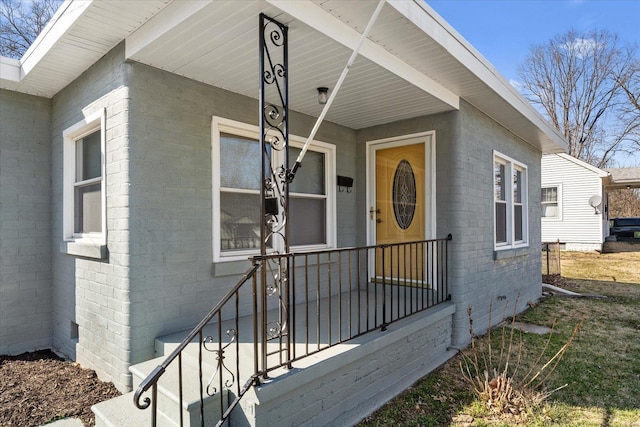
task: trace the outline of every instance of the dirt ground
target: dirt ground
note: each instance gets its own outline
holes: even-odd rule
[[[86,426],[95,426],[95,420],[90,408],[93,404],[121,395],[113,384],[100,381],[93,370],[81,368],[78,364],[62,360],[49,350],[45,350],[14,356],[0,356],[0,427],[26,427],[37,426],[68,417],[80,418]]]

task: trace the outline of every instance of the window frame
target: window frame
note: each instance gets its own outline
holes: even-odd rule
[[[63,241],[91,244],[106,245],[107,237],[106,204],[106,168],[105,164],[106,130],[105,124],[106,120],[106,111],[103,109],[88,116],[63,131]],[[75,228],[75,188],[79,185],[84,185],[90,182],[94,184],[100,182],[101,200],[101,231],[92,233],[76,233]],[[95,132],[100,131],[100,178],[94,178],[83,181],[76,181],[77,161],[77,146],[75,142]]]
[[[542,220],[547,221],[562,221],[562,184],[548,184],[541,187],[541,205],[543,208],[545,204],[553,204],[550,202],[546,202],[542,201],[542,190],[550,188],[556,188],[556,201],[555,203],[557,207],[557,216],[544,216],[544,209],[542,209],[541,216]]]
[[[493,225],[494,250],[502,250],[529,246],[529,227],[528,220],[529,214],[528,185],[528,169],[527,165],[501,153],[493,150],[492,177],[492,187],[493,209],[494,218]],[[506,203],[506,242],[497,242],[497,214],[496,203]],[[505,201],[496,200],[495,184],[496,186],[495,173],[496,164],[504,165],[504,185]],[[516,232],[515,228],[516,220],[516,206],[521,206],[522,214],[522,240],[516,240]],[[513,178],[516,171],[520,171],[520,178],[522,181],[520,186],[520,203],[515,200],[514,189],[515,191]]]
[[[258,126],[220,117],[213,116],[211,129],[212,176],[212,229],[213,263],[244,260],[251,256],[259,254],[259,250],[251,249],[226,252],[221,248],[221,238],[222,234],[220,200],[225,188],[221,186],[221,172],[220,137],[221,133],[225,133],[259,140],[260,131]],[[313,140],[308,150],[323,153],[325,160],[324,170],[325,178],[325,196],[318,196],[305,193],[290,193],[290,197],[324,198],[326,202],[325,207],[325,217],[326,243],[294,246],[290,245],[292,251],[301,252],[335,248],[337,240],[336,189],[336,145],[316,140]],[[304,138],[290,134],[289,142],[292,147],[302,148],[305,142]],[[276,167],[284,163],[284,153],[275,151],[271,159]],[[276,239],[270,252],[283,252],[284,248],[281,239]],[[238,192],[246,192],[253,193],[253,190],[242,190]],[[290,163],[295,159],[289,159]]]

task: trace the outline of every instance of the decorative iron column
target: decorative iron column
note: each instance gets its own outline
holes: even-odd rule
[[[261,229],[261,256],[265,256],[268,250],[282,247],[285,253],[289,252],[288,227],[289,195],[287,178],[289,171],[288,81],[288,27],[263,14],[260,14],[260,32],[259,36],[260,54],[260,105],[261,183],[261,218],[263,222]],[[289,339],[287,331],[288,315],[287,287],[289,274],[286,266],[279,263],[275,265],[263,258],[261,272],[262,317],[261,321],[262,369],[266,378],[267,354],[267,341],[278,339]],[[274,309],[277,304],[278,319],[267,318],[268,308]],[[269,303],[273,297],[277,299],[276,303]],[[276,159],[282,159],[282,164],[277,164]]]
[[[261,255],[266,255],[268,246],[276,245],[276,239],[281,239],[286,253],[289,249],[287,236],[288,192],[286,178],[289,161],[288,100],[288,27],[260,13],[260,124],[262,155],[262,214],[264,222],[262,229]],[[274,159],[279,151],[284,153],[284,163],[280,165],[275,164]]]

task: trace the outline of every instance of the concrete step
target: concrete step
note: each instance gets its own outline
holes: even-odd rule
[[[182,371],[182,402],[180,406],[180,370],[177,361],[168,366],[166,370],[158,382],[158,398],[157,404],[159,413],[168,419],[173,420],[179,425],[180,416],[182,415],[186,426],[200,426],[200,379],[197,364],[183,358]],[[211,397],[207,392],[207,383],[216,368],[204,366],[202,375],[203,407],[205,425],[214,425],[220,418],[221,410],[220,399],[224,399],[224,409],[227,403],[227,390],[223,388],[222,392],[217,392]],[[131,366],[130,370],[132,374],[133,388],[134,392],[143,380],[159,365],[164,361],[165,357],[164,356]],[[151,389],[142,397],[151,397]]]
[[[131,392],[97,404],[92,406],[91,409],[95,415],[95,427],[114,427],[137,426],[151,426],[151,409],[141,410],[136,407],[133,402],[133,392]],[[178,425],[172,422],[162,415],[158,417],[158,426],[163,427],[174,427]]]

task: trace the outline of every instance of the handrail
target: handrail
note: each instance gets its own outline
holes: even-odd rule
[[[156,384],[159,379],[164,373],[166,369],[214,317],[221,309],[233,296],[240,288],[245,283],[251,278],[260,267],[260,263],[254,262],[251,268],[249,268],[238,282],[209,312],[193,329],[174,351],[142,381],[134,395],[134,403],[140,409],[147,409],[151,403],[151,399],[147,396],[141,404],[140,401],[142,394],[149,390],[151,386]]]
[[[292,368],[294,362],[375,330],[385,331],[391,323],[449,300],[448,279],[448,242],[453,239],[450,233],[446,238],[295,253],[259,255],[251,258],[252,265],[231,289],[190,332],[186,337],[141,383],[134,393],[134,404],[140,409],[151,408],[152,427],[157,425],[158,382],[176,358],[178,368],[180,425],[183,426],[183,354],[191,342],[198,338],[198,373],[187,370],[185,374],[198,375],[200,424],[204,427],[206,418],[219,417],[218,425],[222,425],[247,391],[269,377],[278,368]],[[210,402],[204,400],[216,395],[219,411],[212,416]],[[207,384],[203,383],[205,369],[213,371]],[[205,366],[203,349],[213,356]],[[242,288],[252,278],[252,289]],[[151,389],[151,397],[141,397]]]

